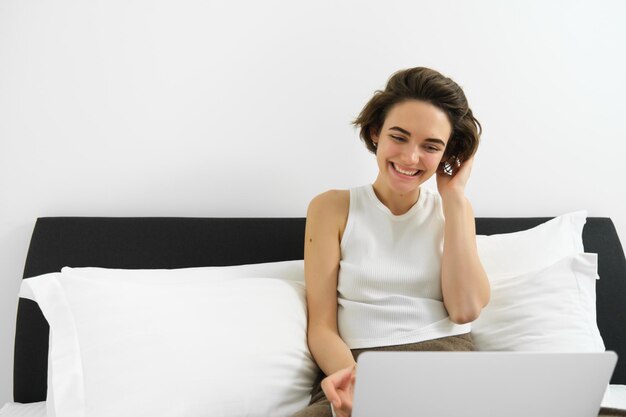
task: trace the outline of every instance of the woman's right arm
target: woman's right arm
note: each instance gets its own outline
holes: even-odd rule
[[[337,321],[337,288],[340,254],[340,244],[341,232],[345,227],[349,206],[349,192],[332,190],[319,195],[312,200],[307,211],[304,258],[307,306],[308,310],[308,326],[307,333],[309,349],[318,365],[327,376],[338,371],[356,365],[351,352],[339,335]]]

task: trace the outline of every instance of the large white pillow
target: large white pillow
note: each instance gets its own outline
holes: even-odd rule
[[[521,274],[547,267],[563,257],[574,254],[584,252],[582,236],[582,231],[586,221],[587,211],[581,210],[556,217],[531,229],[513,233],[490,235],[477,235],[477,251],[482,264],[489,277],[505,274]]]
[[[37,301],[50,326],[48,415],[59,417],[165,415],[177,417],[218,416],[288,416],[307,405],[317,369],[308,350],[306,339],[306,309],[303,283],[291,280],[260,277],[248,274],[249,278],[237,276],[232,267],[225,267],[208,270],[202,274],[187,270],[160,270],[151,277],[149,270],[135,271],[75,268],[24,280],[20,295]]]
[[[213,282],[238,278],[258,277],[273,278],[304,283],[304,265],[303,260],[286,261],[213,267],[197,267],[174,269],[125,269],[90,267],[62,267],[63,274],[78,273],[83,276],[108,278],[113,277],[136,279],[143,278],[153,280],[153,282],[173,283],[177,285],[189,281],[193,283],[199,280],[209,280]],[[173,272],[177,277],[172,277]]]
[[[564,257],[546,268],[517,275],[490,276],[491,296],[489,304],[484,308],[477,320],[472,323],[472,335],[478,350],[497,351],[572,351],[581,352],[605,351],[604,345],[596,323],[595,285],[598,278],[597,271],[597,254],[587,253],[581,253]]]

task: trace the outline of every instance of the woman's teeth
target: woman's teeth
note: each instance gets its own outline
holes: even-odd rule
[[[398,172],[404,175],[411,176],[415,176],[419,171],[420,170],[410,171],[406,171],[397,167],[396,165],[392,163],[392,167]]]

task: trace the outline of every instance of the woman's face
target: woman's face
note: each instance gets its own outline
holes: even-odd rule
[[[445,112],[431,104],[423,101],[413,100],[407,100],[393,106],[388,113],[379,135],[372,135],[372,139],[377,145],[377,162],[379,169],[378,182],[389,190],[403,195],[417,190],[420,185],[435,174],[443,156],[452,128]]]

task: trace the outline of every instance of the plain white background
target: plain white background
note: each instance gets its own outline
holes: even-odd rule
[[[626,3],[622,1],[382,1],[270,1],[76,0],[42,1],[0,0],[0,325],[0,404],[12,400],[12,358],[17,295],[34,220],[41,216],[304,216],[311,197],[330,188],[346,188],[374,181],[377,172],[374,158],[364,149],[350,123],[376,89],[382,89],[393,71],[414,66],[429,66],[455,79],[463,88],[485,131],[467,192],[477,216],[551,216],[586,208],[591,216],[612,217],[622,241],[626,243],[626,200],[624,192],[626,65]]]

